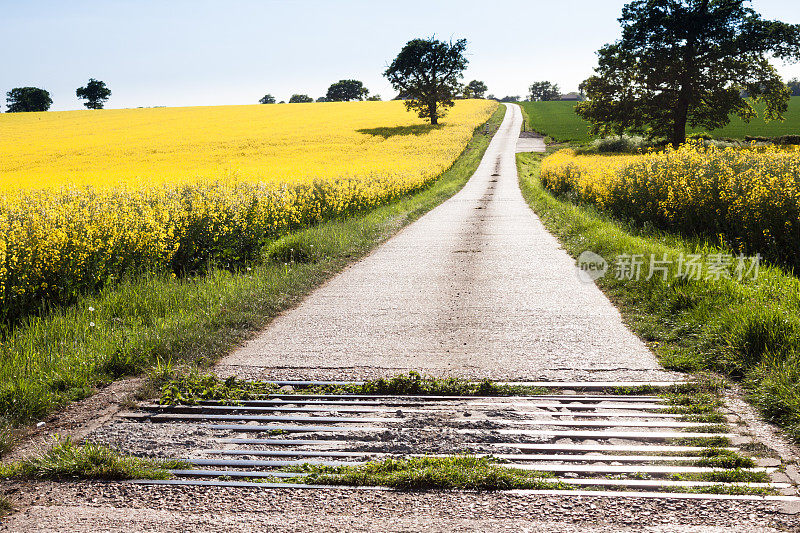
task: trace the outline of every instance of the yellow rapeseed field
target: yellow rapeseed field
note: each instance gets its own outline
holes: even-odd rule
[[[739,252],[758,253],[795,267],[800,266],[800,148],[781,149],[776,147],[720,148],[689,143],[678,148],[638,155],[577,155],[571,150],[562,150],[546,158],[542,163],[541,178],[543,185],[555,193],[571,195],[580,201],[594,204],[624,219],[650,223],[661,228],[707,238],[727,244]]]
[[[211,261],[233,264],[255,257],[265,241],[287,230],[324,219],[368,209],[423,187],[453,163],[469,141],[475,128],[489,118],[497,103],[483,100],[459,101],[442,125],[433,128],[406,111],[402,102],[329,103],[3,114],[0,123],[0,318],[14,319],[47,302],[70,302],[78,293],[95,290],[110,280],[137,271],[189,271]]]
[[[233,178],[261,183],[276,182],[284,183],[352,176],[396,176],[405,180],[423,180],[439,174],[459,155],[477,125],[486,120],[496,104],[485,100],[459,101],[439,128],[425,125],[399,101],[136,109],[0,114],[0,185],[3,189],[63,186],[139,186],[166,183],[195,183],[198,179],[215,180]]]

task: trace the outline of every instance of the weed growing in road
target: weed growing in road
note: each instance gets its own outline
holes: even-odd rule
[[[706,414],[682,414],[678,420],[688,422],[713,423],[725,423],[726,419],[724,415],[720,413],[710,412]]]
[[[500,467],[493,463],[491,458],[464,455],[451,457],[419,457],[396,459],[387,459],[354,466],[335,467],[305,466],[308,474],[297,481],[304,483],[331,485],[366,486],[381,486],[404,490],[424,490],[447,489],[470,490],[507,490],[511,489],[562,490],[571,488],[568,484],[548,480],[552,474]]]
[[[674,444],[678,445],[696,447],[707,448],[730,447],[731,443],[730,438],[716,435],[715,436],[703,437],[690,437],[675,439]]]
[[[179,461],[163,461],[126,456],[110,448],[95,444],[77,444],[69,438],[55,442],[55,446],[35,457],[7,464],[0,464],[0,478],[29,479],[51,479],[55,480],[72,479],[96,479],[113,480],[136,479],[167,479],[172,476],[166,470],[188,468],[189,464]]]
[[[721,483],[747,482],[748,483],[767,483],[771,481],[768,473],[761,471],[755,471],[738,468],[696,473],[680,473],[671,475],[670,479],[677,481],[701,481]]]
[[[752,468],[756,466],[752,458],[741,455],[734,451],[718,448],[707,448],[700,452],[701,459],[696,462],[697,466],[701,466],[727,469]]]
[[[187,374],[167,380],[161,388],[160,403],[166,405],[191,405],[210,400],[233,404],[239,401],[274,393],[297,394],[410,395],[495,396],[516,396],[542,394],[546,390],[538,387],[499,384],[488,380],[473,382],[456,378],[440,378],[426,377],[414,371],[389,378],[383,378],[367,381],[362,384],[320,385],[281,391],[276,384],[259,381],[245,381],[232,377],[223,380],[211,374],[201,374],[196,370],[192,370]]]
[[[444,395],[467,396],[516,396],[542,394],[547,392],[545,388],[516,385],[508,385],[494,382],[487,379],[479,382],[475,382],[457,378],[439,378],[423,376],[417,372],[411,371],[406,374],[402,374],[389,378],[382,378],[368,381],[361,385],[341,387],[324,387],[327,393],[344,392],[354,394],[411,395]]]
[[[682,429],[687,432],[702,433],[724,433],[730,430],[730,427],[726,424],[712,424],[708,425],[696,426],[685,428]]]
[[[736,495],[754,495],[765,496],[778,494],[776,490],[768,487],[755,487],[743,485],[723,485],[718,485],[695,487],[670,487],[669,491],[674,492],[696,494],[713,494]]]
[[[240,400],[252,399],[261,395],[278,392],[278,387],[272,384],[255,381],[245,381],[232,377],[222,380],[211,374],[200,374],[195,370],[186,375],[177,377],[166,382],[161,389],[161,396],[159,402],[164,405],[194,405],[201,401],[218,401],[224,403],[235,404]]]

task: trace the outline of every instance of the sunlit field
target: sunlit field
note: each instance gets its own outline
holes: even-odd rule
[[[763,254],[770,258],[797,268],[800,264],[800,149],[767,147],[747,149],[705,147],[695,144],[688,144],[679,148],[641,155],[604,156],[600,155],[577,155],[571,150],[562,150],[546,158],[542,163],[541,176],[542,184],[555,194],[571,196],[584,203],[591,203],[623,219],[652,224],[659,228],[707,238],[728,245],[738,252]]]
[[[576,102],[566,101],[546,101],[544,102],[521,102],[526,115],[527,126],[558,141],[582,143],[589,142],[597,137],[589,133],[590,124],[573,112]],[[725,127],[709,132],[712,137],[742,139],[746,136],[762,136],[771,137],[800,134],[800,97],[792,97],[783,121],[774,121],[766,122],[761,118],[756,118],[746,123],[736,116],[730,116],[731,122]],[[756,104],[756,108],[760,117],[764,106]],[[690,130],[690,133],[703,133],[700,129]]]
[[[399,101],[136,109],[0,114],[0,186],[5,189],[63,186],[135,186],[233,178],[254,182],[294,183],[321,178],[373,175],[397,175],[404,179],[425,180],[447,168],[465,146],[476,126],[486,120],[496,104],[485,100],[459,101],[438,128],[425,125]]]
[[[296,228],[370,209],[425,187],[453,163],[471,139],[475,128],[487,120],[498,105],[491,100],[460,100],[440,126],[425,125],[400,102],[371,102],[5,114],[0,119],[0,172],[5,191],[0,195],[0,320],[13,321],[42,306],[73,302],[79,294],[95,292],[109,281],[142,272],[190,273],[210,264],[237,265],[257,257],[267,241]]]

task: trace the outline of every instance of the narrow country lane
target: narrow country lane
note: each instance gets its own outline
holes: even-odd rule
[[[304,379],[350,379],[392,375],[411,370],[429,374],[477,378],[545,380],[648,380],[669,379],[647,347],[624,326],[619,314],[599,289],[578,279],[575,264],[524,201],[519,188],[515,158],[522,118],[519,106],[509,105],[503,122],[469,183],[457,194],[306,298],[298,307],[279,316],[264,332],[220,362],[219,373],[252,378]]]

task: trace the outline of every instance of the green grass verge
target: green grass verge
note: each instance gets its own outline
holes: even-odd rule
[[[618,307],[629,325],[653,350],[666,368],[692,372],[713,370],[742,380],[752,400],[768,419],[783,426],[795,439],[800,439],[800,280],[779,268],[763,265],[757,280],[738,281],[729,279],[716,280],[653,277],[649,280],[617,280],[612,274],[600,278],[597,283]],[[676,261],[679,254],[728,252],[705,244],[692,242],[677,236],[631,226],[611,218],[591,206],[580,206],[553,196],[541,187],[538,178],[541,155],[518,154],[520,182],[525,197],[545,225],[574,257],[589,249],[611,261],[620,254],[641,254],[648,259],[653,254],[660,259],[664,254]],[[699,402],[692,411],[702,412],[706,403]]]
[[[181,469],[190,468],[188,464],[180,461],[154,460],[122,455],[117,451],[107,447],[95,444],[77,444],[68,438],[56,442],[52,447],[38,456],[11,463],[0,464],[0,478],[19,479],[48,479],[52,480],[81,479],[123,480],[130,479],[167,479],[171,477],[167,469]]]
[[[520,102],[525,116],[527,129],[532,129],[552,138],[557,141],[580,143],[586,143],[596,138],[589,133],[589,124],[574,113],[575,102],[560,101],[550,102]],[[711,135],[715,138],[727,138],[742,139],[746,136],[754,136],[773,137],[800,133],[800,97],[792,97],[783,122],[774,121],[766,122],[758,117],[747,124],[737,117],[731,117],[731,122],[725,127],[712,131]],[[698,133],[703,130],[690,130],[689,133]]]
[[[177,279],[167,275],[155,275],[122,282],[93,296],[83,298],[71,308],[55,310],[46,316],[29,318],[5,335],[0,363],[0,416],[16,424],[32,421],[69,402],[90,395],[96,387],[120,377],[144,372],[159,363],[162,369],[187,361],[201,365],[209,364],[261,328],[274,316],[357,258],[363,256],[398,230],[454,194],[464,185],[477,167],[490,140],[503,118],[506,107],[500,106],[488,122],[488,128],[479,127],[463,153],[441,177],[424,190],[359,216],[326,222],[285,236],[266,248],[263,259],[237,272],[215,269],[194,278]],[[293,252],[300,261],[288,262]]]
[[[570,489],[570,485],[545,480],[553,474],[501,467],[492,462],[491,458],[464,455],[447,457],[415,457],[368,462],[362,465],[337,467],[304,466],[307,476],[295,479],[296,482],[313,484],[359,486],[381,486],[404,490],[507,490],[511,489],[560,490]]]

